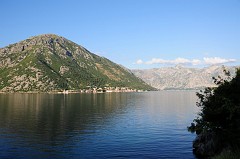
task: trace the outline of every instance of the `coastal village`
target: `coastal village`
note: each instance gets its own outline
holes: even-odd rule
[[[104,88],[98,87],[100,88],[96,87],[87,86],[87,88],[86,89],[76,90],[64,90],[57,93],[61,93],[65,94],[72,93],[103,93],[118,92],[142,92],[145,90],[130,89],[132,88],[126,87],[102,87]]]

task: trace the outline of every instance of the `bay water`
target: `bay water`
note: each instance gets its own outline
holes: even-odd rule
[[[24,93],[0,94],[0,159],[14,158],[18,159],[63,158],[160,158],[192,159],[195,158],[192,152],[192,145],[195,135],[188,132],[187,128],[195,117],[198,111],[196,104],[197,98],[194,91],[157,91],[155,92],[127,93],[106,93],[88,94],[78,93],[72,94]]]

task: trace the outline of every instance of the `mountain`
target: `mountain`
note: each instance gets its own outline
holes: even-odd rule
[[[167,89],[201,89],[205,87],[213,87],[217,86],[213,83],[212,77],[218,77],[216,76],[226,77],[223,71],[223,66],[212,66],[204,68],[187,68],[180,65],[176,65],[178,66],[172,67],[156,68],[152,69],[138,70],[132,70],[133,73],[138,77],[142,79],[147,83],[153,87],[154,87],[160,90]],[[229,67],[225,66],[226,70],[230,71],[231,75],[234,75],[236,67]]]
[[[67,89],[74,90],[84,89],[89,86],[102,87],[106,86],[111,87],[129,87],[133,89],[137,89],[152,90],[153,88],[137,77],[127,69],[119,65],[112,62],[106,58],[94,54],[83,47],[63,37],[52,34],[45,34],[43,35],[35,36],[0,49],[0,91],[5,92],[25,92],[34,91],[41,92],[61,90]]]

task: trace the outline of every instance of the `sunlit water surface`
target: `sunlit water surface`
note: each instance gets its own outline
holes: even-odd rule
[[[197,98],[194,91],[161,91],[157,92],[127,93],[78,94],[0,94],[0,158],[20,158],[24,159],[33,158],[95,158],[179,158],[188,159],[195,158],[192,152],[192,142],[196,135],[187,132],[187,127],[196,116],[198,109],[196,105]]]

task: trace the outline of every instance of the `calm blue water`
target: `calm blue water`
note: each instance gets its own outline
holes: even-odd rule
[[[20,159],[37,158],[177,158],[190,159],[195,158],[192,152],[192,142],[195,135],[188,132],[186,128],[196,116],[197,108],[195,105],[197,98],[194,91],[161,91],[159,92],[129,93],[80,94],[0,94],[0,158],[13,158]]]

